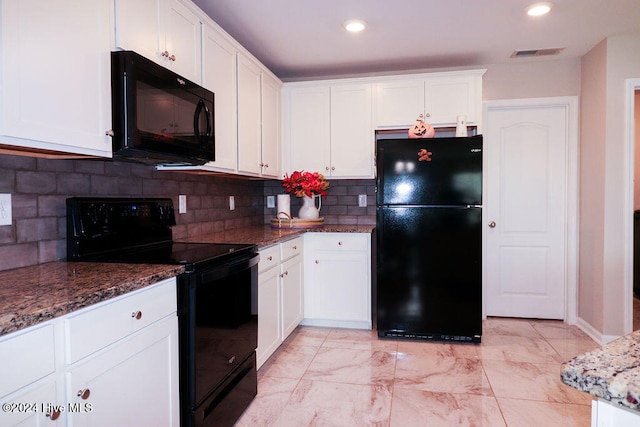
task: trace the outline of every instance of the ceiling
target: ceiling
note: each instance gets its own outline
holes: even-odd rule
[[[553,0],[554,6],[548,15],[535,18],[526,16],[525,7],[538,0],[325,0],[317,1],[285,0],[192,0],[205,12],[282,80],[297,80],[357,74],[396,72],[440,68],[472,67],[513,62],[558,60],[581,57],[607,36],[640,32],[640,0]],[[509,58],[515,50],[547,49],[564,48],[558,55],[521,58]],[[347,19],[359,19],[367,22],[367,28],[359,34],[347,33],[342,26]]]

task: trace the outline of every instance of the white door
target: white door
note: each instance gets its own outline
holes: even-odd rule
[[[569,119],[567,106],[558,105],[488,108],[484,141],[486,160],[485,171],[487,184],[484,201],[485,213],[486,311],[487,316],[498,316],[534,318],[565,319],[567,276],[567,159],[569,143]]]

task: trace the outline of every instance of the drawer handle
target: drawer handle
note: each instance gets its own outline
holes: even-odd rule
[[[60,416],[60,411],[58,410],[53,410],[55,411],[50,411],[45,414],[45,416],[49,418],[53,421],[57,420]]]
[[[82,389],[77,392],[77,396],[84,400],[88,399],[90,395],[90,389],[86,388],[87,389]]]
[[[142,317],[142,312],[138,310],[132,313],[131,317],[137,319],[135,320],[140,320]]]

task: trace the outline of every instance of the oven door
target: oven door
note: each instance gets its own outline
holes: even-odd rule
[[[242,406],[242,411],[255,395],[255,363],[247,363],[254,355],[257,344],[257,272],[258,254],[252,253],[240,259],[235,259],[217,267],[181,275],[178,280],[180,336],[180,376],[182,415],[190,420],[183,420],[183,425],[208,425],[204,420],[196,419],[196,415],[205,416],[207,412],[199,408],[206,400],[209,407],[217,395],[223,393],[229,394],[230,399],[224,399],[224,405]],[[253,379],[253,393],[240,393],[247,402],[234,402],[229,385],[236,383],[248,375]],[[245,372],[247,365],[253,365],[251,372]]]

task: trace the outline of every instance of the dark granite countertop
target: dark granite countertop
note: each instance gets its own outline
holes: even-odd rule
[[[8,270],[0,271],[0,336],[15,331],[58,317],[82,308],[147,286],[168,278],[177,276],[184,271],[184,267],[176,265],[123,264],[65,262],[61,261]]]
[[[82,308],[144,287],[165,279],[179,275],[185,270],[182,266],[170,265],[95,263],[87,263],[58,261],[8,270],[0,271],[0,336],[12,332],[58,317]],[[311,229],[273,228],[269,225],[249,227],[223,232],[191,237],[177,240],[185,242],[220,243],[241,243],[256,244],[260,248],[293,238],[306,232],[330,232],[371,233],[375,226],[328,225]]]
[[[578,356],[564,363],[561,370],[561,379],[565,384],[622,407],[640,411],[640,331],[636,331],[619,338],[597,349]]]
[[[187,237],[178,241],[187,242],[218,243],[238,243],[257,244],[259,248],[265,247],[294,238],[307,232],[316,232],[320,233],[325,232],[354,233],[371,233],[376,227],[372,225],[325,225],[308,229],[300,228],[288,228],[283,221],[283,228],[274,228],[269,225],[248,227],[198,236]]]

